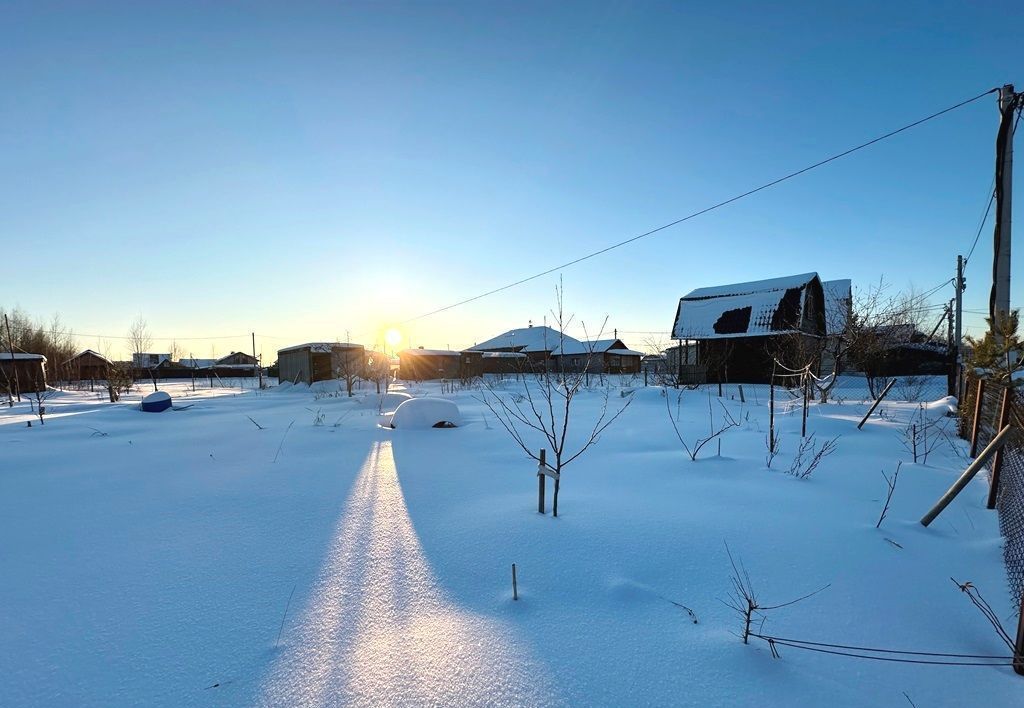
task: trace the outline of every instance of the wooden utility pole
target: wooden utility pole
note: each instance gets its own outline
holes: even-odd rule
[[[965,286],[963,275],[963,255],[957,255],[957,262],[955,288],[955,311],[953,364],[954,370],[956,395],[961,395],[963,371],[962,366],[962,296]]]
[[[997,342],[1001,340],[999,324],[1010,310],[1011,229],[1012,207],[1012,164],[1014,113],[1022,97],[1015,92],[1013,84],[1007,84],[1000,89],[999,98],[1000,123],[996,142],[995,197],[996,205],[994,239],[993,283],[990,298],[990,316],[992,320],[993,334]]]
[[[18,379],[17,365],[13,345],[13,341],[8,318],[5,312],[4,317],[4,321],[8,337],[8,342],[15,393],[19,402],[21,402],[20,389],[20,385]]]
[[[262,369],[258,358],[256,353],[255,334],[253,331],[252,338],[253,356],[256,361],[255,367],[258,376],[259,388],[261,389],[263,388],[262,375]]]

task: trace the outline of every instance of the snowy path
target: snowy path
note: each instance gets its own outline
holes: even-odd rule
[[[425,557],[407,511],[389,441],[375,443],[354,484],[322,571],[297,625],[285,626],[284,650],[262,686],[259,701],[266,705],[543,705],[555,703],[544,673],[512,639],[513,630],[500,622],[469,613],[446,598]]]

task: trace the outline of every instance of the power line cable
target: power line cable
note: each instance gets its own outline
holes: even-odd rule
[[[777,185],[837,160],[974,102],[1000,89],[993,88],[865,142],[737,195],[640,234],[613,244],[543,271],[474,296],[402,321],[398,324],[407,324],[475,301],[518,286],[577,264],[629,244],[648,237]]]

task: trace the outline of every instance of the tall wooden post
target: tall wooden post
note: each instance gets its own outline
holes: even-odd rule
[[[1001,468],[1005,456],[1003,448],[1001,447],[994,453],[991,477],[991,481],[987,503],[987,509],[995,509],[998,498]],[[1012,387],[1008,385],[1004,390],[1002,400],[997,428],[1001,430],[1007,426],[1009,422],[1012,403]]]
[[[774,392],[775,388],[774,383],[774,371],[773,376],[770,386],[769,415],[769,449],[770,453],[775,453],[774,414],[774,403],[775,397]]]
[[[256,353],[255,334],[253,331],[252,338],[253,356],[256,361],[255,367],[258,376],[258,380],[259,388],[262,389],[263,388],[262,375],[262,369]]]
[[[978,440],[984,395],[985,393],[985,379],[979,377],[976,392],[976,399],[974,407],[972,424],[970,454],[972,458],[977,457]]]

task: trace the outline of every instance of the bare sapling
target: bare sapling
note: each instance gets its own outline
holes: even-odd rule
[[[955,449],[955,445],[950,440],[946,432],[948,425],[947,419],[943,417],[933,417],[929,416],[923,404],[919,404],[914,415],[901,432],[900,442],[911,455],[914,463],[927,464],[928,456],[937,448],[943,444],[949,444]]]
[[[716,439],[731,428],[737,427],[741,424],[732,416],[724,402],[719,398],[718,402],[723,411],[723,419],[720,425],[716,427],[714,417],[714,412],[710,392],[708,396],[709,424],[710,428],[708,437],[698,437],[691,445],[685,441],[679,428],[679,424],[682,393],[677,393],[676,414],[673,415],[670,397],[666,395],[666,407],[669,420],[678,439],[691,461],[695,461],[701,449],[709,442]]]
[[[950,577],[951,581],[964,593],[992,626],[1000,640],[1008,647],[1012,655],[1016,653],[1014,640],[1003,626],[996,612],[980,593],[974,584],[970,582],[961,583]]]
[[[780,446],[780,434],[770,431],[766,434],[765,441],[767,452],[765,459],[766,463],[766,467],[770,469],[775,457],[779,454]]]
[[[550,361],[540,364],[532,380],[524,376],[522,392],[509,395],[500,390],[495,382],[485,379],[483,394],[475,398],[485,405],[513,440],[529,458],[540,462],[540,445],[533,444],[536,435],[541,438],[550,452],[546,463],[554,470],[553,516],[557,517],[562,470],[598,442],[603,432],[616,421],[629,406],[632,399],[627,399],[613,411],[609,407],[610,389],[603,389],[599,412],[587,425],[588,433],[573,446],[568,437],[570,426],[581,422],[574,405],[578,393],[585,388],[586,377],[594,362],[599,360],[592,345],[587,345],[581,367],[573,367],[574,371],[555,371]],[[556,289],[556,309],[551,312],[557,330],[554,342],[544,342],[545,350],[563,352],[567,343],[565,332],[576,318],[564,313],[564,290],[560,284]],[[594,339],[601,338],[607,318]]]
[[[798,450],[787,473],[799,479],[807,479],[814,473],[824,458],[836,452],[839,436],[823,442],[820,447],[815,440],[815,434],[809,436],[801,440]]]
[[[887,515],[897,482],[901,467],[903,461],[899,461],[897,465],[896,469],[892,477],[887,476],[883,469],[881,473],[887,484],[887,494],[884,505],[882,509],[876,525],[876,529],[880,527]]]
[[[775,610],[795,604],[811,597],[830,587],[830,583],[810,593],[790,601],[773,605],[763,605],[759,599],[753,585],[748,572],[741,560],[737,561],[732,555],[729,546],[725,544],[727,553],[732,569],[732,574],[730,578],[732,588],[727,601],[722,601],[726,606],[733,610],[742,618],[743,626],[741,637],[744,644],[748,644],[750,636],[759,637],[760,629],[768,618],[766,613]],[[754,620],[759,620],[758,630],[754,632],[753,625]]]

